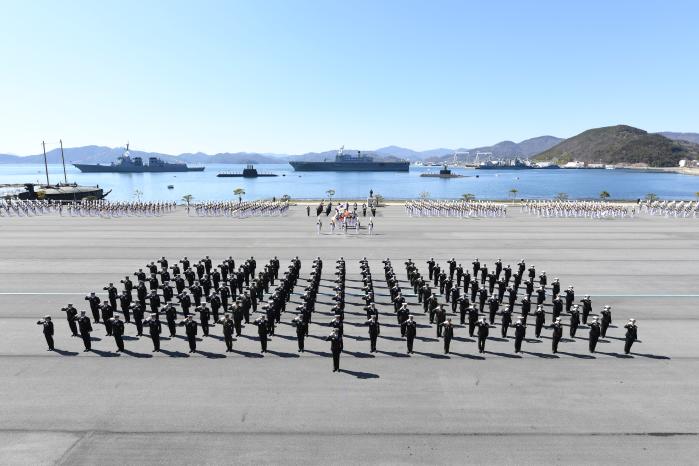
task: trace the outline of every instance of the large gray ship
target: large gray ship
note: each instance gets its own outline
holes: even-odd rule
[[[141,157],[130,157],[129,148],[127,143],[126,150],[123,155],[109,165],[93,164],[86,164],[74,163],[73,165],[82,172],[87,173],[150,173],[177,172],[204,171],[205,167],[190,167],[184,163],[172,163],[166,162],[156,157],[149,157],[148,164],[144,164]]]
[[[344,147],[338,151],[334,161],[310,162],[312,161],[291,161],[289,162],[295,171],[326,171],[349,172],[374,172],[379,171],[408,172],[410,163],[409,161],[376,161],[370,156],[363,154],[359,151],[354,155],[344,152]]]

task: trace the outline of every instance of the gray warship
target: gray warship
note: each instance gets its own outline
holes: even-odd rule
[[[109,165],[93,164],[87,164],[73,163],[74,166],[84,173],[150,173],[204,171],[205,167],[190,167],[184,163],[172,163],[166,162],[156,157],[149,157],[148,164],[144,164],[141,157],[130,157],[129,146],[127,143],[126,149],[123,155]]]
[[[370,156],[357,151],[356,155],[344,152],[344,145],[337,153],[334,161],[324,161],[320,162],[304,161],[290,161],[289,164],[293,167],[295,171],[325,171],[348,172],[374,172],[378,171],[405,172],[409,171],[410,162],[402,160],[400,161],[376,161]]]

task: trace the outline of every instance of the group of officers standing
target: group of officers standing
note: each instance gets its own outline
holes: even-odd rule
[[[231,256],[215,266],[208,255],[199,261],[191,261],[186,257],[172,264],[164,257],[149,264],[121,280],[121,292],[112,282],[103,288],[107,299],[102,299],[94,292],[85,297],[93,317],[69,304],[63,308],[72,336],[82,338],[85,352],[91,350],[93,324],[102,323],[107,336],[113,336],[118,352],[124,351],[125,324],[133,323],[139,337],[146,333],[153,342],[153,352],[159,352],[164,322],[171,338],[176,336],[178,327],[184,327],[190,353],[196,352],[199,329],[207,337],[212,326],[221,325],[227,353],[233,351],[234,337],[240,337],[245,323],[256,326],[262,354],[266,353],[268,341],[280,323],[299,281],[302,260],[295,256],[280,278],[280,262],[276,256],[259,269],[253,256],[237,265]],[[507,339],[509,328],[513,327],[515,353],[521,353],[526,337],[528,320],[533,316],[535,337],[539,339],[546,324],[547,295],[550,290],[552,352],[556,354],[565,330],[561,315],[568,316],[569,336],[574,339],[580,324],[589,326],[589,351],[594,354],[599,338],[605,338],[612,321],[610,306],[605,306],[599,316],[591,316],[592,308],[590,297],[586,295],[577,305],[572,285],[562,292],[559,280],[555,278],[549,285],[545,271],[537,274],[534,264],[528,267],[523,259],[513,268],[498,259],[491,269],[477,258],[466,269],[452,257],[444,268],[432,258],[426,262],[427,274],[423,275],[415,262],[410,259],[404,263],[407,282],[401,282],[389,258],[382,261],[388,294],[401,335],[406,340],[407,354],[412,354],[420,325],[408,306],[407,296],[417,297],[412,306],[420,306],[443,344],[445,354],[449,353],[456,326],[450,315],[458,315],[460,325],[467,329],[470,337],[477,336],[479,353],[484,353],[487,339],[499,316],[501,338]],[[331,332],[326,338],[330,343],[334,370],[338,371],[343,348],[346,296],[346,262],[342,257],[336,261],[334,275],[328,286],[332,289],[332,305],[329,311]],[[321,283],[323,261],[319,258],[313,259],[304,290],[298,293],[299,303],[290,322],[295,327],[299,353],[304,351]],[[364,257],[359,263],[363,308],[365,313],[371,352],[377,352],[377,341],[382,332],[370,262]],[[50,315],[39,321],[50,351],[54,349],[54,330]],[[629,353],[638,335],[634,318],[626,324],[625,353]],[[400,283],[408,283],[412,293],[404,293]],[[516,305],[520,311],[514,317]]]

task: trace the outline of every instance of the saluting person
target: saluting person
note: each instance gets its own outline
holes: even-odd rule
[[[43,319],[37,321],[37,325],[41,325],[42,327],[43,334],[46,340],[48,347],[48,351],[54,351],[54,342],[53,338],[54,332],[54,327],[50,316],[46,315]]]
[[[198,332],[197,328],[198,326],[197,322],[193,320],[193,315],[188,314],[185,319],[179,322],[178,326],[184,326],[189,346],[189,353],[196,353],[196,336]]]
[[[631,318],[625,326],[626,330],[625,341],[625,346],[624,348],[625,354],[629,354],[633,344],[637,339],[637,327],[635,323],[635,319]]]

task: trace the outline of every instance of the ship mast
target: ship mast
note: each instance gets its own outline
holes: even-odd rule
[[[48,172],[47,159],[45,147],[45,141],[42,141],[43,153],[43,155],[45,164],[46,182],[48,186],[49,184],[49,177]]]
[[[64,154],[62,142],[62,139],[59,140],[60,144],[61,154],[63,168],[64,174],[64,180],[65,184],[69,184],[67,182],[67,177],[65,165]]]

